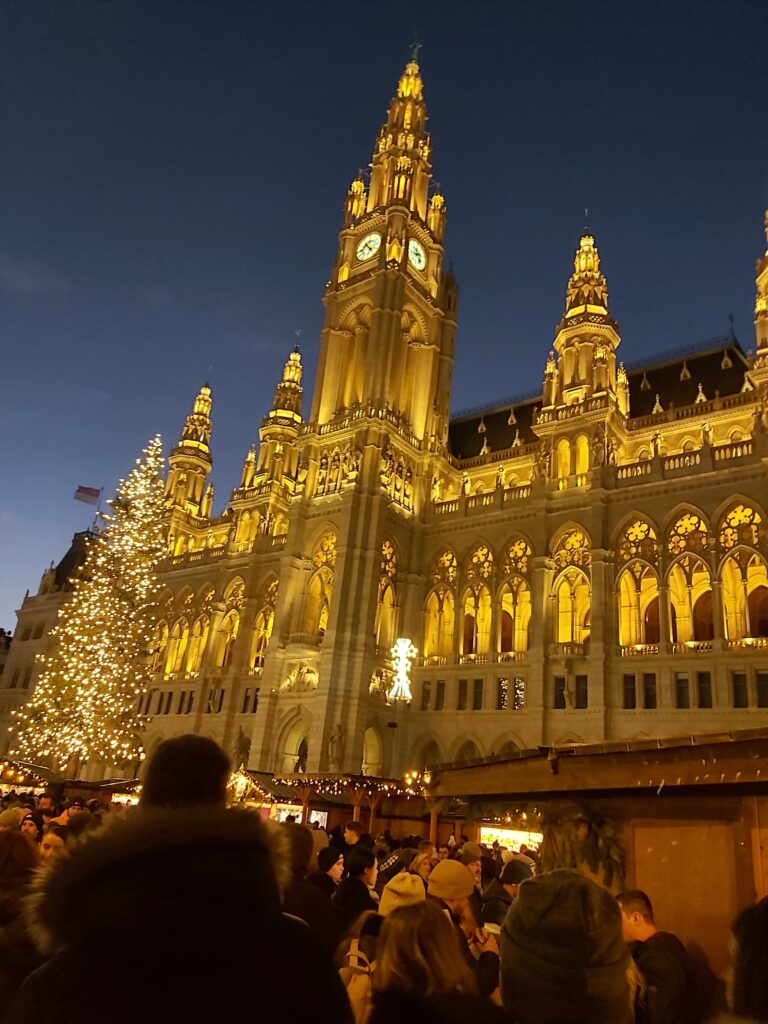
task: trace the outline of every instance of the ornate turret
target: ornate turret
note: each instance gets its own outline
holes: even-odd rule
[[[600,269],[600,256],[593,235],[585,229],[582,235],[574,259],[574,269],[567,285],[564,315],[558,326],[554,346],[558,358],[557,377],[553,378],[553,367],[548,364],[549,381],[556,379],[556,395],[551,400],[552,405],[563,404],[572,405],[592,396],[607,395],[616,399],[616,350],[621,342],[617,327],[609,311],[607,281]]]
[[[371,163],[371,178],[368,192],[367,213],[386,205],[400,205],[418,214],[422,221],[427,221],[428,189],[431,173],[431,140],[426,128],[427,116],[419,65],[416,59],[418,47],[414,47],[411,58],[399,80],[396,93],[389,106],[387,117],[378,134]]]
[[[301,409],[303,390],[301,384],[303,368],[299,349],[295,347],[284,366],[282,377],[275,389],[273,407],[263,420],[260,430],[260,447],[256,472],[257,476],[265,474],[271,479],[280,480],[284,472],[294,479],[298,466],[297,455],[294,446],[302,422]]]
[[[755,333],[756,352],[753,360],[752,371],[753,379],[761,383],[768,382],[768,246],[762,257],[757,261],[756,270]],[[768,210],[765,214],[765,223],[766,241],[768,244]]]
[[[212,468],[212,458],[210,452],[210,444],[212,428],[211,415],[211,387],[206,383],[200,390],[195,399],[192,412],[186,418],[180,441],[169,456],[169,472],[166,487],[166,504],[179,507],[196,515],[204,515],[202,504],[206,479]]]
[[[565,320],[582,314],[589,314],[608,318],[608,302],[607,283],[605,277],[600,271],[600,257],[592,235],[585,230],[580,240],[580,244],[574,259],[574,272],[569,280],[566,293]]]

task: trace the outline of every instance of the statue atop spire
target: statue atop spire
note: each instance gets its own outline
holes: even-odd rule
[[[579,248],[576,253],[574,261],[574,271],[567,285],[565,319],[584,313],[589,313],[608,316],[608,304],[607,283],[605,277],[600,271],[600,258],[593,236],[585,231],[580,240]]]

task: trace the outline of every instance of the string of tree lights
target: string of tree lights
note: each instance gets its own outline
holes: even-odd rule
[[[77,762],[97,761],[114,767],[143,757],[139,733],[145,721],[138,711],[139,698],[146,690],[150,672],[149,654],[155,624],[158,583],[155,570],[165,551],[162,528],[163,500],[163,458],[161,437],[154,437],[126,479],[120,481],[109,513],[102,516],[104,527],[89,539],[85,564],[73,583],[72,598],[63,606],[51,637],[55,643],[53,653],[41,656],[42,672],[31,700],[17,714],[11,756],[21,759],[46,762],[55,773],[72,772]]]

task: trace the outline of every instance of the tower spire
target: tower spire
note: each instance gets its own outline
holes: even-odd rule
[[[608,295],[606,278],[600,271],[600,256],[593,236],[586,228],[581,237],[574,261],[574,271],[569,280],[566,292],[565,318],[568,319],[585,313],[608,317]]]
[[[203,514],[204,483],[213,466],[210,447],[212,428],[211,412],[212,404],[210,384],[206,383],[200,389],[194,401],[192,412],[186,417],[180,440],[169,456],[169,473],[166,485],[166,503],[179,506],[196,515]]]
[[[419,44],[414,44],[411,49],[411,57],[399,79],[395,94],[390,103],[385,121],[378,133],[371,164],[371,180],[368,192],[367,213],[386,205],[399,205],[417,213],[424,222],[427,218],[429,181],[431,176],[431,140],[426,128],[427,115],[420,69],[417,59]]]

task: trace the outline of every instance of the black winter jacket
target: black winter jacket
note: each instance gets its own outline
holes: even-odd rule
[[[249,811],[213,808],[178,810],[138,810],[92,834],[51,862],[38,880],[29,914],[36,942],[53,959],[28,977],[8,1017],[13,1024],[206,1024],[216,1021],[258,1020],[261,1024],[348,1022],[352,1019],[347,997],[329,957],[304,924],[282,914],[278,881],[284,882],[289,860],[284,834]]]

